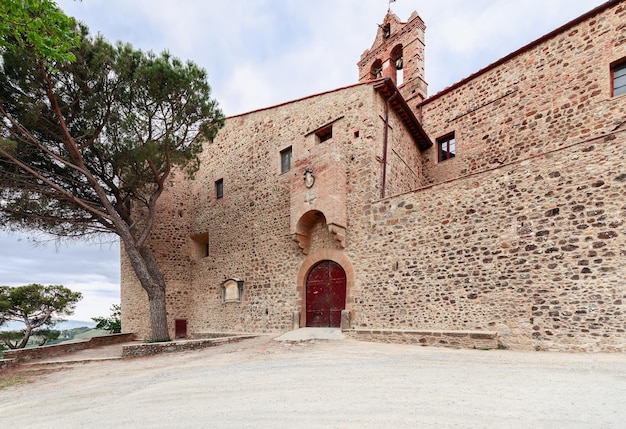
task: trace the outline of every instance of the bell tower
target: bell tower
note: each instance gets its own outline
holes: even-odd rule
[[[427,85],[424,79],[424,52],[425,24],[416,12],[413,12],[406,23],[401,22],[394,13],[388,11],[383,22],[379,27],[373,44],[370,49],[364,51],[358,64],[359,70],[359,82],[364,82],[386,77],[391,78],[408,104],[414,107],[427,97]]]

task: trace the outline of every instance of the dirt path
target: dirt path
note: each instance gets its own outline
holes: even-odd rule
[[[622,428],[626,419],[626,356],[622,354],[566,354],[531,352],[455,350],[358,342],[353,340],[280,343],[264,337],[199,351],[130,360],[97,362],[57,366],[60,370],[43,375],[37,382],[0,390],[0,427],[5,428],[108,428],[112,427],[181,428],[392,428],[413,427],[602,428]]]

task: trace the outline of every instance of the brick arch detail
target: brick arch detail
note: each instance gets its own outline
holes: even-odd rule
[[[303,262],[297,276],[297,305],[300,309],[300,326],[306,326],[306,282],[308,274],[313,267],[318,263],[325,260],[330,260],[340,265],[346,273],[346,310],[350,311],[350,319],[353,320],[352,307],[354,297],[353,293],[355,281],[355,274],[353,266],[347,255],[341,251],[334,249],[320,249],[307,257]]]

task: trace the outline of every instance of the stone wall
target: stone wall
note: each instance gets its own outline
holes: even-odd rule
[[[10,368],[17,365],[19,363],[13,359],[0,359],[0,371]]]
[[[132,341],[135,335],[131,334],[112,334],[109,335],[94,337],[84,340],[63,343],[38,347],[21,349],[7,350],[3,352],[5,358],[13,360],[13,364],[25,362],[33,360],[44,359],[65,355],[74,352],[91,348],[122,343]]]
[[[234,343],[247,339],[254,338],[255,335],[233,335],[206,339],[201,339],[189,340],[181,342],[164,342],[137,344],[122,346],[122,358],[133,358],[156,355],[159,354],[198,350],[210,347],[218,346],[223,344]]]
[[[182,172],[174,171],[170,177],[167,190],[160,198],[157,204],[157,211],[150,241],[156,260],[168,261],[163,272],[167,286],[166,293],[168,316],[172,339],[174,337],[174,319],[189,319],[193,297],[189,288],[191,273],[189,269],[190,260],[194,251],[194,245],[189,228],[190,209],[189,204],[189,184]],[[140,339],[150,340],[151,336],[149,321],[149,311],[147,294],[138,281],[122,247],[121,256],[121,291],[122,331],[135,333]]]
[[[499,333],[501,342],[508,347],[530,349],[605,351],[626,350],[626,269],[623,263],[626,251],[626,131],[621,131],[486,172],[384,200],[372,205],[372,232],[361,238],[362,247],[354,251],[355,272],[361,273],[354,310],[353,326],[359,329],[404,329],[493,330]]]
[[[376,146],[380,146],[378,158],[380,173],[382,182],[382,161],[386,159],[385,186],[385,196],[394,195],[411,191],[421,187],[425,184],[422,168],[422,155],[416,143],[406,128],[402,126],[400,118],[390,108],[389,117],[389,126],[387,138],[387,146],[386,155],[384,151],[384,131],[385,125],[384,116],[379,117],[379,133]],[[381,112],[385,111],[385,100],[381,97],[376,100],[376,109]]]
[[[300,299],[296,287],[297,272],[306,256],[295,239],[292,226],[307,210],[299,209],[292,213],[294,181],[302,182],[305,167],[312,167],[318,179],[315,184],[319,199],[334,195],[330,206],[310,204],[310,211],[320,210],[322,222],[312,222],[310,232],[313,242],[340,248],[344,246],[334,226],[339,218],[345,228],[347,212],[379,197],[381,184],[382,124],[384,104],[370,84],[360,84],[275,107],[230,118],[213,142],[208,142],[202,155],[202,166],[191,183],[175,177],[161,202],[154,243],[168,286],[168,319],[173,330],[174,319],[187,319],[189,333],[212,331],[282,331],[291,327],[291,315]],[[124,259],[123,301],[123,330],[131,330],[141,337],[149,334],[146,296]],[[419,157],[409,151],[417,151],[414,143],[395,134],[407,135],[395,113],[391,112],[390,150],[416,164]],[[243,299],[239,302],[222,302],[221,283],[230,278],[244,280]],[[293,150],[292,169],[284,174],[280,169],[280,152],[289,147]],[[329,124],[334,128],[331,140],[321,143],[316,139],[315,131]],[[202,255],[193,237],[208,236],[208,255]],[[224,196],[218,199],[215,194],[215,181],[222,179],[224,186]],[[391,184],[400,180],[395,168],[406,159],[389,167]],[[396,183],[396,189],[409,190]],[[328,228],[327,233],[318,228]]]
[[[360,341],[367,341],[388,343],[403,344],[426,346],[459,348],[474,349],[489,349],[506,348],[506,346],[498,342],[497,332],[471,331],[449,331],[427,330],[393,330],[389,329],[373,330],[364,330],[355,329],[353,330],[344,332],[349,336]]]
[[[573,142],[614,130],[626,121],[626,104],[623,97],[612,97],[611,64],[626,57],[626,41],[624,23],[626,19],[626,4],[618,3],[551,37],[541,40],[484,72],[426,100],[420,108],[423,120],[423,127],[433,140],[454,131],[457,145],[457,157],[437,164],[437,147],[429,148],[424,159],[425,177],[431,183],[437,183],[473,173],[493,169],[499,166],[566,146]]]
[[[400,118],[392,111],[389,118],[386,195],[394,195],[381,201],[385,101],[369,83],[359,84],[228,119],[215,141],[205,144],[201,167],[193,182],[174,177],[161,203],[153,245],[167,281],[168,317],[173,335],[174,319],[187,319],[189,332],[277,332],[291,329],[293,312],[302,311],[307,272],[318,262],[328,258],[341,264],[347,275],[347,304],[354,332],[495,332],[504,347],[527,349],[606,351],[625,350],[625,311],[626,163],[626,97],[610,96],[610,64],[626,56],[625,2],[617,2],[580,20],[424,102],[419,108],[425,130],[432,139],[454,131],[457,141],[457,157],[438,164],[435,147],[420,153]],[[144,335],[150,331],[146,297],[123,259],[122,313],[124,330]],[[221,284],[229,278],[244,281],[242,301],[222,302]],[[310,194],[301,183],[306,166],[320,178]],[[290,146],[293,152],[292,169],[282,174],[279,153]],[[332,124],[333,137],[324,143],[316,139],[316,131]],[[215,195],[215,181],[223,180],[224,197]]]

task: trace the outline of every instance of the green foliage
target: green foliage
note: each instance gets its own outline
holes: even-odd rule
[[[191,62],[183,62],[165,53],[158,55],[137,50],[127,44],[112,45],[101,37],[91,37],[85,27],[75,29],[81,43],[68,50],[76,60],[72,62],[57,62],[52,68],[43,64],[40,52],[12,37],[6,36],[0,62],[0,227],[16,229],[37,229],[61,237],[82,237],[89,234],[112,233],[119,235],[129,260],[150,301],[153,338],[168,338],[165,304],[165,280],[147,243],[153,226],[157,202],[164,191],[172,171],[181,171],[192,177],[198,168],[203,142],[212,139],[223,124],[224,117],[215,100],[211,99],[205,71]]]
[[[130,45],[119,44],[114,47],[100,37],[90,38],[83,28],[81,47],[73,51],[77,61],[59,66],[57,71],[42,69],[28,50],[16,46],[14,50],[5,52],[0,70],[0,116],[6,119],[0,122],[0,218],[4,225],[20,228],[36,228],[58,236],[71,237],[103,232],[114,232],[123,238],[128,233],[143,244],[151,226],[155,205],[173,168],[181,169],[192,175],[197,170],[203,141],[212,139],[223,123],[223,115],[211,97],[205,71],[190,62],[185,63],[164,53],[159,56],[133,49]]]
[[[55,344],[61,335],[60,331],[43,328],[33,329],[29,335],[28,340],[24,347],[25,348],[29,347],[42,346],[46,344]],[[0,339],[14,343],[12,344],[17,344],[25,338],[26,330],[21,330],[19,331],[6,331],[0,332]]]
[[[24,323],[25,327],[22,331],[10,331],[0,333],[0,338],[8,348],[24,348],[33,334],[40,338],[39,345],[43,345],[49,340],[57,339],[61,333],[50,329],[61,319],[52,316],[72,315],[76,304],[82,297],[81,292],[74,292],[60,285],[54,285],[46,286],[38,284],[32,284],[18,287],[0,286],[0,300],[3,304],[0,310],[0,321],[18,321]]]
[[[104,330],[93,329],[89,329],[81,333],[73,330],[68,333],[68,338],[64,341],[73,340],[83,340],[98,336],[102,336],[107,335],[108,332]]]
[[[76,34],[76,21],[62,12],[54,1],[46,0],[1,0],[0,5],[0,51],[14,48],[18,46],[26,48],[33,52],[38,58],[51,62],[62,62],[73,61],[75,57],[71,50],[78,46],[79,40]]]
[[[112,334],[115,333],[121,333],[121,305],[117,304],[113,304],[110,309],[112,314],[108,317],[96,317],[91,319],[97,323],[94,329],[105,330]]]
[[[91,328],[87,327],[78,327],[80,328],[75,328],[57,331],[53,331],[59,334],[54,338],[47,338],[46,343],[48,345],[58,344],[67,341],[71,341],[76,339],[80,339],[80,336],[85,333],[91,331]],[[30,339],[34,339],[35,343],[40,343],[41,339],[33,335]]]

